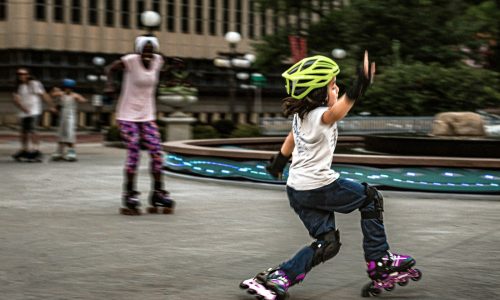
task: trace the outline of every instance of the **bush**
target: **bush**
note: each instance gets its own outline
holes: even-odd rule
[[[163,126],[159,126],[159,130],[160,136],[162,141],[166,141],[167,140],[167,136],[165,127]]]
[[[221,137],[226,138],[224,137],[229,137],[234,130],[235,128],[235,124],[230,120],[219,120],[213,123],[213,127],[215,128]]]
[[[446,68],[436,64],[427,64],[417,63],[410,65],[403,65],[387,67],[381,70],[379,75],[375,77],[375,83],[368,90],[366,94],[353,108],[353,112],[368,111],[373,115],[393,115],[398,116],[433,115],[440,112],[451,111],[473,111],[487,107],[498,107],[500,100],[500,93],[494,87],[500,86],[500,74],[489,70],[472,68],[460,65],[453,68]]]
[[[239,138],[246,137],[256,137],[261,136],[259,128],[257,125],[241,124],[236,127],[236,128],[232,133],[231,137]]]
[[[106,141],[122,141],[119,129],[117,126],[112,126],[108,128],[108,129],[105,136]]]
[[[220,136],[219,135],[216,129],[209,125],[203,124],[198,124],[193,126],[193,138],[196,139],[204,139],[217,138]]]

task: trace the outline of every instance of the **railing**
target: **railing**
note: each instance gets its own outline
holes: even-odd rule
[[[432,130],[432,124],[434,117],[390,117],[383,116],[379,117],[348,117],[338,122],[339,132],[351,134],[370,134],[393,133],[430,133]],[[273,136],[274,135],[285,135],[291,130],[291,119],[288,119],[279,117],[277,118],[262,118],[260,122],[260,128],[263,135]]]

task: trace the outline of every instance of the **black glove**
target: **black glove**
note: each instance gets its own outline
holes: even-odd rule
[[[357,67],[357,77],[353,81],[352,85],[350,87],[346,92],[347,97],[351,100],[355,101],[362,97],[371,83],[372,83],[375,70],[375,63],[370,63],[368,60],[368,55],[365,51],[365,58],[364,65],[368,64],[368,74],[364,74],[364,67]]]
[[[272,176],[275,178],[280,179],[282,178],[283,171],[288,162],[290,158],[285,156],[279,150],[278,154],[273,155],[270,160],[266,167],[266,169],[270,174]]]

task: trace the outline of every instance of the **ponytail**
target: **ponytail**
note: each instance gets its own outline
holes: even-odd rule
[[[283,114],[287,117],[297,113],[302,120],[306,114],[316,108],[325,105],[327,101],[327,86],[323,86],[325,87],[318,88],[311,91],[307,96],[302,99],[296,99],[292,97],[287,97],[282,100],[282,106]]]

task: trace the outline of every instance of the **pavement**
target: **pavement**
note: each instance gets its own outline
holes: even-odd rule
[[[166,184],[178,204],[174,215],[159,215],[125,216],[119,214],[124,149],[104,147],[99,143],[80,143],[77,148],[79,162],[16,163],[9,157],[19,146],[13,141],[0,141],[0,299],[169,299],[256,299],[238,288],[239,282],[283,261],[311,240],[300,221],[290,208],[284,190],[253,184],[239,184],[166,175]],[[394,252],[407,253],[415,257],[423,276],[421,280],[382,294],[380,299],[500,299],[500,201],[499,196],[471,196],[443,194],[426,194],[385,192],[385,223],[389,241]],[[363,260],[358,211],[348,215],[336,215],[343,245],[338,256],[312,270],[303,283],[290,289],[291,299],[360,299],[360,289],[368,281]],[[144,203],[149,192],[148,158],[143,154],[138,185]],[[57,145],[49,141],[42,143],[42,152],[51,153]]]
[[[95,131],[77,131],[77,143],[98,143],[103,141],[103,135]],[[0,143],[17,143],[19,140],[19,130],[8,130],[4,129],[0,131]],[[37,131],[41,142],[53,143],[57,142],[58,138],[57,134],[55,130],[49,130],[45,131]]]

